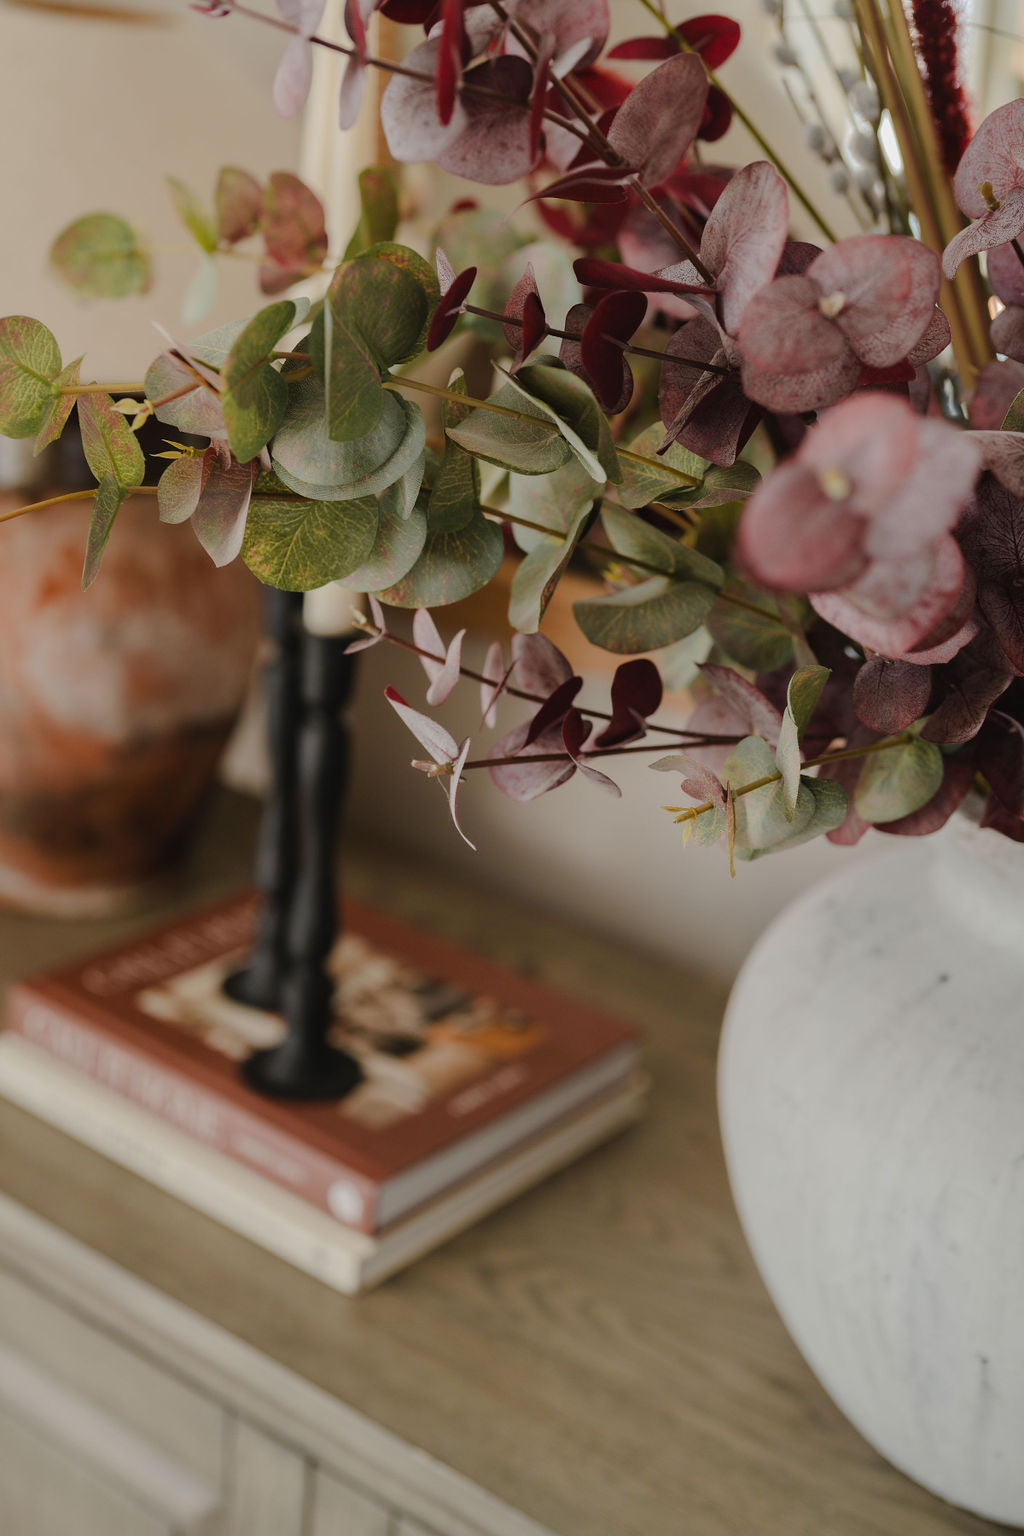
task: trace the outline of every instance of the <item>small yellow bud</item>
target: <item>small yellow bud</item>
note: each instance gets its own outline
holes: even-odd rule
[[[852,485],[846,473],[837,467],[823,469],[818,475],[818,482],[823,493],[830,501],[839,502],[847,499],[852,491]]]
[[[847,295],[841,291],[836,291],[831,294],[820,297],[818,301],[818,307],[821,314],[828,319],[835,319],[847,305]]]
[[[979,184],[979,192],[990,212],[996,211],[1000,208],[1001,204],[1000,200],[995,196],[994,189],[990,181],[985,181]]]

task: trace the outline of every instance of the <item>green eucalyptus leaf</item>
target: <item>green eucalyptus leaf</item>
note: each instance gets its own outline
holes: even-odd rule
[[[788,806],[782,780],[778,773],[772,749],[762,737],[751,736],[743,739],[730,753],[721,772],[722,782],[732,787],[735,793],[736,851],[741,857],[771,848],[803,830],[814,814],[814,794],[801,782],[792,812]],[[770,782],[745,793],[738,793],[744,786],[768,777]]]
[[[425,428],[420,409],[391,391],[382,391],[385,406],[374,429],[357,441],[340,443],[328,437],[323,387],[317,379],[309,378],[290,386],[286,417],[273,442],[272,459],[275,472],[288,488],[312,500],[336,501],[378,494],[407,475],[424,454]]]
[[[540,538],[519,563],[512,577],[508,613],[509,626],[522,633],[536,633],[560,579],[570,562],[579,538],[587,525],[590,513],[589,505],[578,511],[564,538]]]
[[[798,811],[802,817],[802,806],[807,804],[806,796],[810,796],[812,803],[810,816],[801,821],[796,831],[791,823],[789,835],[767,847],[749,849],[736,847],[737,856],[749,862],[766,854],[786,850],[836,829],[846,818],[850,804],[845,791],[836,781],[805,776],[801,781]],[[748,797],[742,797],[738,804]]]
[[[613,506],[604,506],[602,519],[609,542],[614,550],[627,561],[637,561],[643,566],[651,566],[682,579],[702,582],[717,590],[724,580],[724,572],[719,565],[673,536],[653,527],[637,516]]]
[[[1024,388],[1015,397],[1011,403],[1001,424],[1001,430],[1020,432],[1024,431]]]
[[[669,645],[691,634],[702,625],[714,599],[714,590],[704,582],[680,581],[668,576],[656,576],[633,587],[599,597],[575,602],[573,610],[577,623],[586,638],[599,647],[617,654],[633,655]]]
[[[209,255],[216,251],[218,244],[218,234],[213,216],[186,185],[176,178],[167,175],[166,180],[175,210],[184,225],[203,252]]]
[[[476,408],[458,425],[449,429],[449,436],[469,453],[490,463],[524,474],[546,474],[558,469],[572,458],[571,449],[549,412],[507,382],[493,395],[488,403],[509,414],[490,409]]]
[[[582,465],[595,480],[604,479],[617,485],[622,475],[607,419],[586,383],[576,375],[563,368],[535,363],[518,369],[511,383],[516,391],[545,409]]]
[[[788,816],[795,814],[801,779],[801,757],[799,745],[831,671],[823,667],[814,666],[798,669],[790,679],[787,691],[787,705],[783,716],[775,758],[776,765],[782,775],[783,802]]]
[[[264,308],[252,318],[234,341],[224,367],[221,406],[232,452],[241,463],[254,459],[276,433],[284,418],[288,403],[288,385],[270,359],[279,339],[294,325],[295,305],[289,300],[281,300]]]
[[[707,622],[708,628],[715,641],[731,660],[753,671],[773,672],[788,663],[793,657],[793,637],[781,616],[772,616],[778,612],[776,601],[767,594],[756,592],[734,578],[730,578],[712,609]],[[747,598],[768,611],[761,614],[727,600],[729,595]]]
[[[352,259],[374,243],[393,240],[399,219],[398,186],[395,170],[387,166],[370,166],[359,172],[358,185],[361,212],[358,224],[344,253],[345,259]]]
[[[202,255],[197,268],[184,293],[180,311],[182,323],[190,327],[200,323],[206,317],[216,300],[218,283],[218,274],[216,264],[208,255]]]
[[[456,273],[472,265],[478,268],[474,285],[474,302],[480,307],[502,312],[511,288],[521,275],[527,254],[522,248],[526,242],[506,216],[495,210],[476,205],[452,210],[442,220],[434,233],[434,244],[445,252]],[[504,342],[501,329],[494,320],[467,314],[459,325],[500,345]],[[522,252],[513,276],[511,257],[517,252]],[[571,265],[562,258],[564,265],[571,273]]]
[[[488,521],[478,510],[460,527],[432,528],[428,504],[427,517],[427,535],[422,553],[406,575],[389,588],[377,593],[382,601],[393,606],[407,608],[440,606],[462,600],[486,585],[498,571],[504,556],[504,542],[500,527]]]
[[[341,580],[341,584],[354,591],[376,593],[397,583],[411,570],[422,553],[427,537],[427,518],[424,510],[415,506],[411,512],[405,510],[400,488],[397,484],[389,488],[378,497],[379,519],[375,542],[368,556],[351,575]]]
[[[431,306],[420,275],[407,264],[392,258],[392,252],[404,252],[404,247],[377,247],[363,255],[340,265],[328,289],[324,319],[325,366],[324,375],[329,433],[334,442],[351,442],[374,430],[384,409],[385,394],[381,381],[390,369],[410,360],[418,353]]]
[[[690,829],[689,836],[696,845],[702,847],[710,847],[717,843],[726,831],[727,821],[727,814],[725,805],[716,804],[711,808],[684,825]]]
[[[709,465],[706,470],[702,486],[691,492],[679,491],[664,498],[666,505],[673,507],[686,507],[702,509],[730,505],[749,496],[759,484],[761,477],[756,467],[744,460],[737,460],[732,466]]]
[[[123,415],[115,409],[110,397],[104,394],[89,393],[78,396],[78,415],[85,458],[97,481],[109,476],[114,478],[122,488],[129,488],[142,484],[145,471],[144,457],[136,437]]]
[[[603,484],[592,479],[577,459],[572,458],[559,469],[545,476],[509,475],[504,508],[511,515],[539,525],[539,529],[509,523],[518,548],[528,552],[540,543],[546,544],[549,537],[564,538],[578,522],[581,512],[590,513],[594,503],[602,494]]]
[[[12,438],[22,438],[34,435],[41,429],[48,413],[57,403],[58,376],[62,367],[60,350],[55,338],[46,326],[31,317],[17,315],[0,318],[0,434]]]
[[[64,229],[51,246],[50,263],[64,282],[83,296],[99,298],[118,298],[146,292],[151,285],[152,275],[149,255],[132,225],[118,216],[107,213],[96,213],[78,219]]]
[[[99,478],[87,539],[87,546],[82,575],[82,589],[86,590],[95,579],[99,571],[103,553],[110,536],[116,516],[125,497],[125,490],[114,474],[104,474]]]
[[[940,750],[930,741],[914,738],[866,756],[854,793],[854,808],[864,820],[873,823],[883,823],[899,819],[920,809],[930,801],[940,787],[943,776],[943,759]]]
[[[55,393],[50,397],[39,425],[33,452],[37,455],[61,436],[76,402],[76,392],[80,382],[80,369],[83,358],[79,357],[65,367],[54,381]],[[68,393],[59,393],[66,389]]]
[[[699,487],[709,466],[703,459],[674,443],[661,456],[655,452],[664,435],[664,429],[657,422],[643,432],[629,444],[628,451],[650,462],[639,463],[623,454],[619,456],[623,479],[615,491],[616,499],[621,505],[631,509],[643,507],[656,500],[663,500],[676,493],[692,492]]]
[[[379,511],[376,498],[366,497],[339,502],[313,501],[292,497],[278,499],[258,496],[251,502],[242,550],[243,560],[263,583],[286,591],[308,591],[356,572],[373,549],[377,534]]]

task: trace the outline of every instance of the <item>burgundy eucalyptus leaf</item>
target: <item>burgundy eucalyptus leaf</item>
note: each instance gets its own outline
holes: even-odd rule
[[[556,687],[541,706],[528,725],[525,738],[525,744],[530,745],[563,719],[583,685],[582,679],[576,676],[572,676]]]
[[[684,324],[671,337],[665,351],[659,390],[659,411],[666,430],[658,451],[663,452],[674,442],[721,468],[732,466],[763,413],[760,407],[751,403],[744,392],[739,372],[730,367],[731,357],[719,331],[703,317]]]
[[[701,123],[696,137],[703,142],[711,143],[716,142],[724,136],[732,124],[734,112],[731,100],[720,87],[712,84],[709,90]]]
[[[646,731],[646,719],[660,707],[663,695],[662,681],[657,666],[648,658],[639,657],[623,662],[617,667],[611,686],[612,718],[595,739],[595,745],[601,748],[617,746],[642,738]]]
[[[974,505],[962,520],[959,530],[960,543],[977,579],[977,603],[998,644],[1014,671],[1024,673],[1024,503],[987,474],[980,483]]]
[[[519,366],[540,344],[547,333],[546,317],[538,289],[532,263],[527,263],[524,274],[511,291],[504,312],[506,322],[503,326],[504,335],[513,353],[514,365]]]
[[[611,292],[602,298],[584,325],[579,342],[581,371],[603,409],[610,414],[615,414],[628,406],[633,390],[633,376],[623,348],[643,321],[647,308],[647,298],[640,292]]]
[[[733,176],[710,214],[700,244],[701,263],[714,274],[721,301],[722,321],[727,332],[735,334],[749,300],[772,280],[785,248],[789,222],[788,192],[785,182],[774,167],[763,161],[746,166]]]
[[[977,738],[975,761],[980,772],[984,775],[995,798],[1006,811],[1015,817],[1024,817],[1024,725],[1002,711],[992,710]]]
[[[1007,689],[1013,680],[1013,673],[995,671],[961,655],[949,667],[943,680],[947,693],[922,730],[923,738],[945,745],[960,745],[974,738],[982,727],[992,705]]]
[[[865,662],[858,672],[853,687],[853,706],[861,723],[883,736],[899,733],[917,721],[926,709],[931,691],[931,668],[904,661],[889,661],[879,655]]]
[[[440,0],[441,23],[439,39],[435,98],[438,119],[445,127],[451,122],[456,104],[458,87],[463,67],[467,61],[468,50],[464,19],[464,0]]]
[[[675,294],[707,294],[712,292],[693,268],[693,281],[680,281],[603,258],[583,257],[574,261],[574,271],[580,283],[586,286],[619,290],[633,290],[648,294],[668,293]]]
[[[585,778],[614,797],[621,798],[621,789],[609,776],[591,766],[582,755],[583,745],[591,733],[592,725],[575,709],[569,709],[562,722],[562,738],[563,744],[570,758]]]
[[[691,146],[701,123],[709,85],[704,64],[694,54],[679,54],[664,62],[639,82],[619,109],[608,136],[611,146],[627,164],[635,168],[644,185],[656,185],[671,176]]]
[[[986,801],[979,820],[979,827],[990,828],[1019,843],[1024,842],[1024,819],[1014,816],[1003,807],[994,796],[990,795]]]
[[[971,433],[972,440],[978,443],[983,453],[985,466],[1013,496],[1024,499],[1024,432],[1008,431],[975,431]]]
[[[566,752],[562,739],[560,720],[539,738],[527,744],[528,725],[521,726],[497,743],[487,755],[491,758],[515,757],[518,761],[492,765],[488,771],[495,786],[509,798],[518,803],[526,803],[568,781],[576,773],[576,766]],[[533,761],[540,757],[553,757],[554,761]]]
[[[602,165],[587,165],[573,170],[549,183],[529,197],[526,201],[557,199],[586,203],[627,203],[625,182],[630,173],[629,168],[609,167]]]
[[[462,305],[476,278],[477,268],[472,265],[456,276],[444,287],[447,271],[442,279],[442,296],[435,310],[427,333],[426,346],[428,351],[437,350],[452,332],[462,312]],[[437,254],[438,274],[442,276],[442,261],[449,272],[450,265],[439,250]]]

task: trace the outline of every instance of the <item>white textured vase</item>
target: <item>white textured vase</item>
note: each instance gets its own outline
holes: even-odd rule
[[[726,1017],[719,1064],[720,1114],[728,1168],[741,1221],[763,1279],[797,1346],[837,1405],[878,1451],[910,1477],[947,1500],[994,1520],[1024,1527],[1024,848],[961,817],[932,839],[899,839],[875,860],[861,861],[809,892],[779,917],[754,949],[735,986]]]

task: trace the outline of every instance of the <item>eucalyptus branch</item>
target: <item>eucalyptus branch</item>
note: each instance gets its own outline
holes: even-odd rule
[[[842,749],[805,760],[801,766],[801,770],[865,756],[911,742],[915,739],[908,731],[862,747]],[[677,824],[694,820],[700,816],[716,809],[717,802],[706,801],[693,807],[664,806],[665,810],[673,813],[678,812],[674,819]],[[734,799],[782,780],[783,775],[779,769],[772,773],[738,787],[730,787]]]

